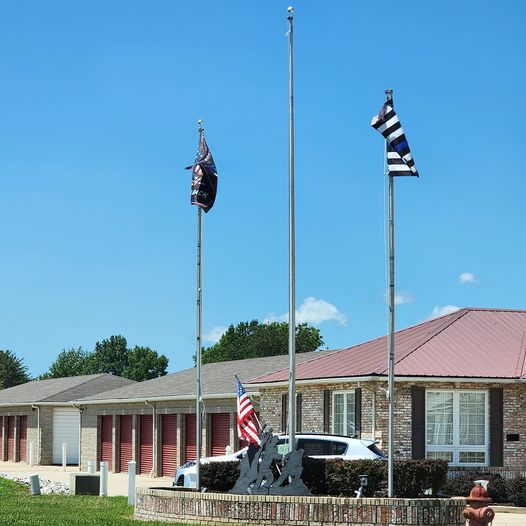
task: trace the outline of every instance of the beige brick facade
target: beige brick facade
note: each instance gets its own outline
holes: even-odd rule
[[[412,456],[412,418],[411,389],[414,384],[424,388],[455,390],[460,389],[488,390],[492,388],[503,388],[503,407],[504,467],[526,467],[526,385],[517,383],[502,384],[496,383],[438,382],[419,382],[415,384],[407,382],[396,382],[395,395],[394,447],[396,458],[409,460]],[[324,412],[323,392],[326,388],[331,391],[344,391],[361,388],[362,392],[362,407],[361,438],[373,438],[373,432],[380,448],[386,451],[388,436],[388,407],[386,395],[386,382],[349,382],[347,383],[331,383],[303,385],[299,382],[296,387],[297,392],[302,394],[302,431],[323,433],[323,418]],[[281,413],[282,395],[287,392],[287,387],[260,387],[261,420],[277,431],[281,431]],[[332,433],[332,398],[331,396],[330,419],[330,429]],[[512,441],[506,439],[513,436],[520,439]]]
[[[526,468],[526,385],[522,383],[442,382],[419,382],[415,384],[400,381],[395,384],[395,435],[394,446],[396,458],[409,459],[412,455],[412,410],[411,389],[414,384],[424,388],[456,390],[460,389],[488,390],[494,388],[503,388],[503,468]],[[387,451],[388,407],[386,397],[386,383],[381,381],[339,383],[297,384],[297,392],[302,394],[302,431],[324,433],[324,391],[348,391],[361,388],[361,438],[376,438],[382,450]],[[139,461],[139,438],[140,415],[152,415],[154,409],[144,403],[119,403],[107,405],[88,405],[82,408],[80,461],[82,470],[86,470],[88,461],[100,462],[101,436],[101,416],[113,415],[113,466],[116,471],[119,465],[119,415],[133,415],[133,459]],[[46,405],[34,409],[30,405],[21,407],[1,407],[0,412],[0,460],[7,460],[7,417],[15,415],[15,454],[18,459],[19,416],[27,415],[27,449],[29,458],[29,443],[34,443],[34,463],[51,464],[53,448],[53,406]],[[154,457],[155,474],[161,474],[162,414],[177,414],[177,432],[176,465],[182,465],[185,455],[185,415],[195,413],[195,403],[193,399],[155,402],[156,426]],[[234,451],[239,447],[236,419],[236,398],[205,400],[205,416],[203,420],[202,456],[211,454],[211,414],[216,413],[230,413],[230,445]],[[260,388],[260,399],[252,400],[260,414],[261,422],[271,426],[276,432],[281,432],[282,413],[282,395],[288,391],[285,386]],[[332,432],[332,396],[330,396],[329,428]]]

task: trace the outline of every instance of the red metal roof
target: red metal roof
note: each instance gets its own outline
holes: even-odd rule
[[[400,376],[497,378],[526,378],[526,311],[497,309],[465,308],[451,314],[430,320],[397,332],[395,336],[395,375]],[[296,366],[296,380],[354,377],[377,375],[387,375],[387,336],[318,357]],[[287,381],[289,369],[283,369],[252,379],[249,383],[265,383]]]

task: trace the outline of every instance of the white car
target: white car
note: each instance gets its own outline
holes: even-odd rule
[[[375,440],[350,438],[346,436],[301,433],[296,435],[297,447],[304,450],[304,455],[319,458],[341,458],[351,460],[365,459],[378,460],[386,460],[386,456],[376,445]],[[188,461],[177,469],[175,477],[174,486],[190,488],[196,488],[196,461]],[[244,457],[248,448],[246,447],[236,452],[219,456],[202,458],[200,463],[215,462],[238,461]],[[288,435],[279,435],[278,451],[284,455],[288,452]]]

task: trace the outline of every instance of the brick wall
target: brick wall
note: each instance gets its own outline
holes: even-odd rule
[[[196,524],[249,524],[309,526],[328,526],[352,524],[356,526],[368,525],[387,526],[393,524],[400,526],[418,525],[435,526],[465,526],[465,521],[462,516],[462,511],[466,503],[466,499],[391,499],[369,498],[358,499],[323,497],[292,497],[236,495],[212,493],[207,494],[138,488],[137,493],[135,511],[135,518],[146,520],[175,521],[179,523]]]
[[[387,382],[353,382],[311,385],[297,384],[296,389],[303,397],[302,432],[323,432],[323,390],[340,391],[351,390],[360,387],[362,391],[362,438],[372,438],[374,434],[380,448],[387,452],[388,438],[388,405],[386,396]],[[503,413],[504,467],[518,466],[526,467],[526,384],[515,384],[452,382],[418,382],[419,387],[437,389],[463,389],[486,390],[497,387],[503,388]],[[411,388],[414,384],[407,382],[395,382],[395,393],[394,450],[397,459],[410,459],[412,455],[411,435],[412,431]],[[289,390],[285,386],[278,387],[260,387],[261,419],[277,431],[281,432],[281,396]],[[508,435],[519,435],[519,441],[507,441]],[[330,412],[332,420],[332,406]]]

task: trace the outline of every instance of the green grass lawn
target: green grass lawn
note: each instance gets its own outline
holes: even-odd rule
[[[133,507],[128,505],[126,497],[105,497],[54,495],[31,496],[29,487],[0,478],[0,526],[85,526],[149,526],[167,523],[137,521],[133,520]]]

